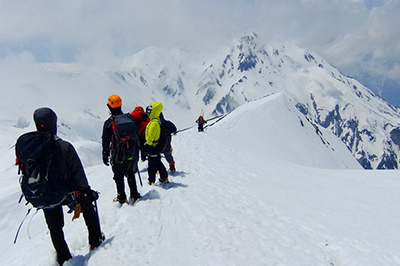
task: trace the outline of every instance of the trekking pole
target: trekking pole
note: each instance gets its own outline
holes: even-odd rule
[[[140,170],[137,164],[137,170],[140,183],[143,188],[142,178],[141,180]]]
[[[142,181],[141,178],[139,169],[137,160],[136,162],[136,168],[139,178],[141,186],[143,187]],[[132,161],[130,161],[129,165],[130,164],[130,165],[134,162]],[[128,175],[127,173],[124,175],[128,177]],[[135,170],[134,168],[133,172]],[[128,166],[128,167],[129,168],[130,166]],[[135,176],[134,177],[135,179]]]
[[[96,213],[99,224],[99,230],[101,234],[102,232],[100,223],[99,212],[98,211],[97,200],[94,201],[95,205]]]

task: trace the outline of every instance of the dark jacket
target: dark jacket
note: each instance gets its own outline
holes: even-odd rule
[[[57,140],[53,148],[55,152],[56,161],[59,175],[61,175],[61,179],[69,183],[70,188],[71,186],[71,191],[76,190],[82,191],[85,190],[90,189],[87,178],[84,171],[81,161],[75,149],[72,144],[59,138],[56,136],[57,130],[57,117],[53,110],[49,108],[38,108],[34,113],[34,120],[38,131],[44,131],[49,132],[54,135],[55,139]]]
[[[79,157],[73,145],[66,141],[59,139],[56,143],[56,147],[59,152],[56,152],[55,157],[56,155],[57,166],[62,179],[68,181],[73,181],[72,190],[84,191],[85,190],[90,189],[87,178],[85,174],[83,166]]]
[[[123,114],[120,107],[114,109],[110,108],[112,115],[104,122],[102,136],[102,150],[103,160],[104,162],[104,158],[109,158],[111,151],[112,153],[111,149],[115,143],[114,132],[112,124],[114,117],[120,114]],[[135,123],[136,127],[135,132],[136,130],[136,133],[140,123],[138,119],[130,117],[130,114],[124,114],[126,115]],[[138,149],[135,149],[133,156],[135,158],[139,157],[138,156]],[[135,134],[137,134],[137,138],[139,137],[138,133]],[[134,140],[135,142],[139,140]],[[136,145],[139,146],[139,143]]]
[[[118,108],[110,108],[112,115],[104,122],[102,136],[102,150],[103,158],[106,157],[108,158],[110,155],[110,148],[112,140],[113,134],[112,123],[112,116],[115,116],[123,113],[120,107]]]
[[[113,131],[111,121],[112,121],[111,117],[104,122],[102,136],[102,151],[103,157],[107,157],[107,159],[110,155],[110,147],[112,139],[113,133]]]
[[[197,122],[200,126],[200,123],[202,125],[208,122],[203,118],[205,117],[202,116],[198,116],[200,117],[196,120],[196,124]]]

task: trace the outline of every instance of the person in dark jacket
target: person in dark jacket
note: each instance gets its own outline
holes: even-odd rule
[[[173,149],[171,143],[169,146],[169,149],[165,152],[164,153],[165,158],[169,164],[169,170],[173,173],[177,172],[176,171],[174,158],[172,154]],[[161,124],[165,126],[171,134],[175,134],[177,131],[177,129],[174,123],[169,120],[166,120],[164,117],[163,113],[161,112],[159,117]]]
[[[122,109],[122,99],[117,95],[111,95],[108,99],[107,107],[110,109],[111,115],[104,123],[102,137],[102,153],[103,163],[108,167],[111,161],[112,170],[114,174],[113,178],[116,184],[117,192],[117,197],[113,200],[122,204],[125,203],[129,203],[125,191],[125,187],[124,176],[127,176],[128,185],[130,189],[130,199],[132,204],[141,197],[140,193],[138,191],[135,176],[135,172],[137,172],[138,150],[139,142],[131,157],[120,161],[116,157],[115,143],[116,139],[114,133],[112,122],[117,115],[123,114]],[[137,133],[138,122],[135,122],[137,126],[136,131]],[[131,116],[128,114],[124,114],[126,115]]]
[[[62,205],[74,206],[77,200],[81,207],[81,211],[83,214],[84,220],[88,230],[90,250],[92,250],[100,245],[104,240],[104,235],[101,231],[97,210],[93,202],[98,199],[98,193],[92,190],[88,183],[81,161],[75,149],[69,142],[62,140],[56,136],[57,130],[57,117],[55,113],[52,109],[46,107],[35,110],[34,115],[35,124],[38,131],[50,132],[56,140],[53,148],[55,152],[55,159],[57,163],[58,171],[61,179],[68,184],[71,189],[69,194],[65,201],[60,206],[50,209],[44,209],[44,215],[50,234],[52,242],[57,254],[57,262],[61,265],[72,257],[67,244],[64,238],[63,228],[64,224]]]
[[[201,114],[198,119],[197,118],[196,123],[198,123],[198,132],[203,132],[204,130],[204,124],[207,123],[207,122]]]

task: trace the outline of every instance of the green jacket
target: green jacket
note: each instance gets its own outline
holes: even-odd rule
[[[145,136],[147,144],[154,147],[158,144],[158,139],[159,141],[161,131],[160,124],[159,116],[160,114],[163,110],[163,106],[161,102],[152,102],[151,105],[152,107],[152,111],[149,116],[150,121],[146,128]]]

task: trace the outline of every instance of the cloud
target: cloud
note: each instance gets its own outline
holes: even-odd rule
[[[254,31],[267,42],[280,37],[291,41],[303,48],[316,51],[346,74],[361,78],[364,72],[382,78],[395,79],[400,83],[400,77],[398,73],[400,57],[400,29],[397,25],[400,11],[400,2],[396,0],[335,0],[190,0],[121,0],[117,1],[101,0],[21,1],[3,0],[0,4],[0,59],[10,54],[28,50],[39,61],[72,61],[81,60],[90,61],[130,55],[148,46],[180,47],[198,50],[215,49],[230,44],[231,40],[244,32]]]
[[[340,69],[343,72],[359,79],[371,88],[379,90],[386,89],[381,86],[389,81],[392,91],[394,87],[398,87],[397,95],[400,89],[400,77],[399,73],[400,61],[400,28],[397,26],[398,22],[398,14],[400,10],[400,1],[386,1],[381,3],[377,3],[379,6],[364,10],[358,18],[357,27],[348,27],[337,35],[334,41],[331,42],[321,43],[322,47],[318,52]],[[371,76],[374,77],[371,81]]]

